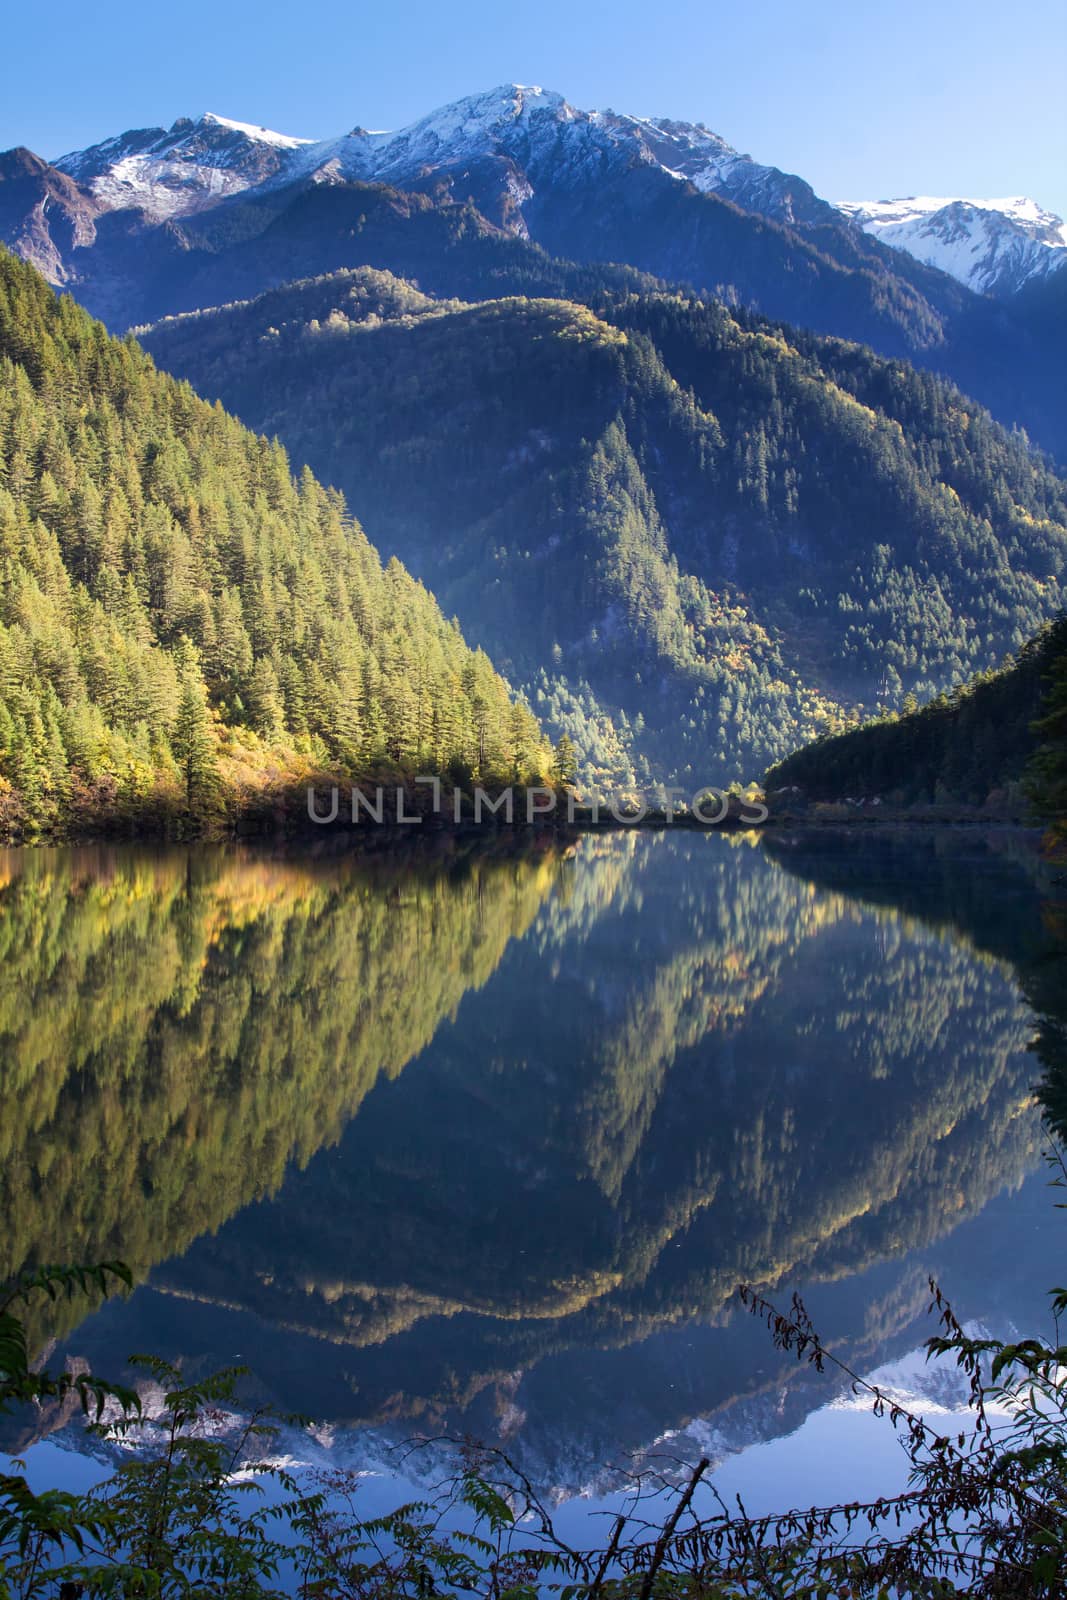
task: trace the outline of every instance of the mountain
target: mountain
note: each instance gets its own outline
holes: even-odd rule
[[[882,797],[899,804],[962,803],[980,805],[992,797],[1002,801],[1014,792],[1017,804],[1022,804],[1022,783],[1027,775],[1038,776],[1033,763],[1042,737],[1053,738],[1052,728],[1040,726],[1051,681],[1067,678],[1067,615],[1061,616],[1022,648],[1017,659],[999,671],[986,673],[921,707],[911,705],[901,717],[885,716],[797,751],[765,775],[766,788],[773,794],[788,791],[789,800],[838,801],[851,797]],[[1051,818],[1064,818],[1063,716],[1061,703],[1057,773],[1058,800],[1044,808]],[[1042,758],[1052,776],[1052,747],[1047,745]]]
[[[431,197],[437,205],[469,206],[502,233],[539,244],[553,256],[632,265],[666,279],[725,291],[778,316],[854,337],[874,338],[900,354],[942,342],[945,320],[966,303],[954,281],[884,251],[797,177],[757,164],[699,125],[574,109],[559,93],[515,84],[458,101],[395,133],[372,133],[360,128],[336,138],[311,143],[217,118],[181,119],[170,129],[135,130],[59,159],[57,169],[80,184],[108,214],[133,214],[141,227],[186,224],[173,234],[175,248],[226,251],[240,231],[257,235],[309,188],[338,189],[344,212],[352,213],[346,190],[378,185]],[[194,302],[149,305],[148,315],[206,304],[202,296]],[[305,270],[361,263],[350,261],[309,263]]]
[[[840,226],[842,217],[858,223],[866,233],[958,279],[980,293],[1012,293],[1030,277],[1062,266],[1067,236],[1063,221],[1028,199],[970,200],[917,197],[896,201],[828,203],[799,176],[756,162],[700,123],[576,109],[557,92],[512,83],[446,106],[396,132],[371,132],[359,127],[342,136],[319,141],[296,138],[215,116],[179,120],[169,129],[134,130],[57,160],[57,168],[89,189],[106,209],[137,209],[153,220],[189,216],[235,194],[275,189],[295,182],[380,184],[473,202],[484,216],[509,231],[554,246],[545,235],[559,229],[560,194],[598,191],[604,198],[618,181],[652,177],[727,200],[743,210],[798,229],[820,228],[841,247],[854,231]]]
[[[461,199],[472,193],[484,214],[528,234],[525,212],[542,187],[563,184],[578,188],[640,163],[785,223],[834,221],[834,210],[801,179],[755,162],[700,124],[577,110],[556,92],[511,83],[445,106],[397,132],[369,132],[359,126],[343,136],[317,141],[290,137],[207,113],[195,121],[182,117],[168,129],[133,130],[58,159],[56,167],[90,188],[109,209],[137,208],[155,219],[189,215],[222,196],[306,178],[325,183],[356,181],[407,189],[446,185]]]
[[[286,286],[249,302],[163,322],[143,335],[156,360],[259,428],[282,437],[297,458],[352,495],[377,542],[413,567],[557,727],[565,727],[602,780],[656,777],[712,783],[750,775],[841,719],[843,707],[898,705],[906,692],[932,694],[998,663],[1062,605],[1067,581],[1067,484],[952,386],[854,345],[810,335],[657,286],[605,288],[585,305],[558,298],[436,300],[391,276],[364,269]]]
[[[1027,197],[985,200],[915,197],[877,202],[839,202],[838,209],[878,239],[948,273],[978,293],[1007,297],[1015,294],[1025,284],[1061,270],[1067,263],[1067,223]]]
[[[1063,604],[1065,490],[1021,434],[1008,437],[967,393],[1055,448],[1067,443],[1056,320],[1058,273],[997,302],[871,237],[793,176],[753,162],[699,125],[578,110],[550,91],[508,86],[443,109],[395,134],[354,130],[333,140],[307,141],[214,116],[124,134],[49,166],[23,154],[14,162],[6,232],[116,326],[157,318],[146,338],[161,363],[281,440],[360,509],[378,543],[407,563],[584,754],[586,775],[602,783],[747,777],[853,714],[944,690],[1014,651]],[[223,716],[254,721],[246,683],[208,688]],[[313,742],[324,722],[308,722],[289,667],[292,731]],[[396,755],[378,733],[359,738],[359,760]],[[953,372],[964,393],[903,363]],[[534,760],[526,733],[514,763]],[[781,317],[834,336],[796,333]],[[508,766],[503,734],[492,761]]]
[[[284,452],[157,370],[133,341],[116,341],[68,297],[57,297],[33,268],[0,249],[0,833],[15,834],[68,825],[191,824],[252,809],[317,772],[492,770],[506,781],[544,768],[549,756],[533,716],[513,699],[484,654],[471,651],[425,589],[394,560],[385,568],[338,496],[304,473],[294,481]]]
[[[77,252],[90,249],[96,241],[96,220],[102,209],[101,204],[68,176],[22,147],[0,154],[0,239],[37,269],[52,283],[60,286],[68,281]]]
[[[469,298],[524,291],[519,281],[560,274],[561,261],[629,268],[714,294],[783,320],[852,339],[950,375],[1009,425],[1017,422],[1048,449],[1067,453],[1067,423],[1058,368],[1047,352],[1044,325],[1018,325],[1009,302],[993,301],[873,236],[787,171],[755,162],[697,123],[579,110],[551,91],[508,84],[444,108],[393,134],[355,129],[336,138],[310,142],[211,115],[120,135],[62,158],[42,182],[71,184],[78,205],[94,209],[95,236],[56,247],[50,273],[116,329],[253,295],[291,279],[364,264],[415,277],[428,292]],[[0,224],[9,243],[21,250],[27,211]],[[463,243],[444,258],[425,251],[426,235]]]
[[[180,117],[168,131],[161,128],[127,131],[88,149],[60,158],[55,167],[91,191],[100,206],[108,210],[136,209],[153,222],[188,215],[278,176],[289,167],[294,154],[312,143],[208,114],[194,121]]]

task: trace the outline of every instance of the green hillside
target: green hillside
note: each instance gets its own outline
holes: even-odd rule
[[[434,300],[390,275],[363,269],[290,285],[249,302],[163,322],[145,335],[159,361],[270,434],[351,496],[377,543],[416,570],[553,724],[573,736],[599,779],[654,776],[709,783],[749,776],[859,708],[899,707],[908,691],[925,697],[995,665],[1064,604],[1067,563],[1067,488],[1027,446],[949,384],[855,345],[786,329],[687,294],[614,288],[581,305],[559,299]]]
[[[514,700],[484,654],[470,649],[427,592],[398,562],[382,563],[338,493],[324,489],[307,470],[294,480],[286,453],[157,370],[133,341],[117,341],[68,298],[58,299],[33,269],[0,251],[0,832],[11,834],[67,825],[176,822],[185,827],[236,812],[317,772],[454,771],[510,779],[543,770],[549,757],[534,716]]]
[[[883,716],[847,732],[821,740],[796,752],[768,772],[764,781],[769,791],[797,788],[808,800],[833,801],[848,797],[881,797],[898,804],[959,803],[981,805],[992,796],[1023,803],[1024,785],[1040,813],[1053,820],[1067,814],[1064,791],[1065,755],[1064,683],[1067,679],[1067,616],[1061,616],[1026,644],[1015,659],[999,671],[985,673],[920,707],[908,702],[903,716]]]

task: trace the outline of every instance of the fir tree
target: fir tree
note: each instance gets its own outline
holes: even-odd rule
[[[171,747],[183,786],[186,804],[190,810],[206,808],[217,793],[219,780],[211,718],[202,684],[188,677],[183,685],[176,722],[171,738]]]
[[[577,773],[577,759],[574,744],[568,734],[563,733],[555,744],[552,766],[552,775],[556,782],[562,785],[570,785],[574,783]]]

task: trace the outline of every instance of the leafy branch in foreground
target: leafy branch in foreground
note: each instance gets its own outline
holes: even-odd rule
[[[1067,1577],[1067,1346],[1030,1338],[1015,1342],[969,1337],[934,1280],[930,1279],[931,1307],[943,1331],[926,1342],[928,1358],[953,1358],[968,1382],[968,1424],[954,1434],[940,1432],[876,1385],[858,1375],[824,1347],[798,1298],[787,1316],[756,1292],[742,1288],[741,1299],[768,1327],[775,1346],[822,1371],[831,1364],[901,1433],[911,1464],[911,1488],[899,1496],[762,1520],[751,1526],[762,1537],[799,1537],[814,1580],[847,1582],[853,1595],[1051,1596],[1061,1594]],[[1056,1317],[1067,1305],[1067,1291],[1051,1293]]]
[[[55,1375],[33,1368],[22,1323],[12,1308],[27,1303],[36,1291],[53,1300],[78,1293],[105,1296],[110,1292],[110,1279],[132,1288],[132,1276],[124,1263],[107,1261],[92,1267],[45,1266],[0,1286],[0,1415],[18,1403],[68,1400],[73,1395],[86,1415],[93,1409],[98,1419],[108,1398],[116,1399],[122,1406],[137,1410],[139,1402],[133,1392],[82,1374],[64,1373]]]
[[[0,1480],[0,1599],[79,1594],[207,1600],[297,1595],[302,1600],[424,1600],[428,1595],[518,1600],[554,1593],[566,1600],[817,1600],[846,1595],[858,1600],[1053,1597],[1067,1584],[1067,1344],[970,1338],[932,1279],[930,1305],[941,1331],[926,1343],[930,1358],[954,1359],[968,1381],[969,1411],[955,1433],[941,1432],[827,1350],[799,1298],[783,1313],[755,1289],[740,1288],[740,1301],[766,1325],[774,1346],[819,1370],[836,1369],[899,1433],[911,1464],[911,1484],[898,1496],[754,1516],[722,1500],[706,1458],[671,1482],[649,1472],[637,1475],[604,1547],[583,1551],[566,1542],[531,1480],[504,1453],[450,1440],[423,1440],[416,1448],[456,1447],[455,1471],[425,1498],[370,1519],[360,1515],[358,1474],[333,1470],[300,1482],[269,1457],[275,1431],[262,1411],[242,1412],[235,1391],[241,1368],[189,1384],[174,1365],[147,1356],[135,1360],[164,1391],[160,1409],[148,1417],[133,1392],[89,1378],[33,1372],[15,1307],[33,1294],[107,1288],[110,1275],[128,1284],[126,1271],[113,1262],[92,1270],[48,1269],[9,1287],[0,1301],[0,1411],[22,1401],[75,1395],[96,1433],[124,1443],[127,1455],[114,1474],[86,1495],[34,1494],[18,1475]],[[1055,1317],[1067,1309],[1067,1289],[1051,1292]]]
[[[138,1414],[140,1401],[132,1391],[80,1373],[39,1371],[32,1365],[23,1323],[15,1311],[40,1293],[55,1301],[62,1294],[109,1293],[112,1279],[130,1288],[132,1277],[123,1263],[108,1261],[92,1267],[47,1266],[25,1274],[0,1287],[0,1417],[25,1404],[76,1404],[84,1415],[100,1418],[107,1402],[113,1399],[127,1414]],[[72,1551],[81,1554],[105,1533],[101,1519],[83,1498],[55,1490],[36,1495],[18,1473],[1,1473],[0,1478],[0,1597],[39,1594],[50,1581],[49,1561]]]

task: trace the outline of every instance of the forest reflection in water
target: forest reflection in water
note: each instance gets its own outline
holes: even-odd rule
[[[66,1309],[65,1349],[113,1373],[128,1351],[149,1348],[199,1366],[248,1361],[256,1393],[345,1429],[463,1428],[499,1440],[555,1482],[712,1412],[741,1439],[779,1432],[813,1403],[732,1309],[737,1283],[818,1286],[825,1333],[858,1361],[876,1361],[911,1336],[932,1268],[963,1293],[965,1314],[1010,1319],[1047,1286],[1054,1211],[1033,1181],[1044,1137],[1034,1099],[1033,1015],[1019,992],[1046,960],[1049,941],[1030,845],[1015,836],[784,836],[617,833],[583,838],[567,852],[532,837],[386,856],[266,853],[227,848],[10,852],[0,861],[1,1275],[47,1260],[122,1257],[145,1283],[127,1303]]]

